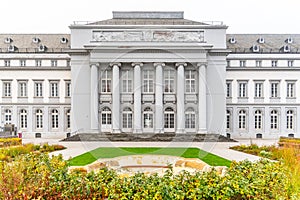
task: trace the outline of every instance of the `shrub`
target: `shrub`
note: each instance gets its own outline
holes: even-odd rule
[[[22,145],[22,139],[20,138],[0,138],[0,147],[6,147],[11,146]]]

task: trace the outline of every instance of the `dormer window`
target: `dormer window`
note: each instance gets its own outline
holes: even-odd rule
[[[290,44],[293,43],[293,39],[290,37],[286,39],[286,43]]]
[[[61,43],[64,44],[68,42],[68,39],[64,37],[63,36],[60,40]]]
[[[290,46],[286,45],[283,47],[283,51],[286,52],[290,52],[291,50]]]
[[[257,45],[253,45],[252,47],[252,51],[255,52],[259,52],[260,51],[260,47]]]
[[[233,37],[232,37],[229,39],[229,43],[234,44],[236,43],[236,39]]]
[[[258,40],[258,43],[262,44],[265,43],[265,39],[262,37],[261,36]]]
[[[16,46],[10,45],[8,48],[8,52],[14,52],[16,48],[14,47]]]
[[[39,52],[44,52],[46,50],[46,46],[44,45],[40,45],[38,49]]]
[[[11,42],[13,41],[10,37],[6,37],[8,38],[5,38],[4,42],[7,44],[13,43]]]
[[[40,39],[36,37],[35,36],[32,40],[32,42],[37,44],[38,43],[40,42]]]

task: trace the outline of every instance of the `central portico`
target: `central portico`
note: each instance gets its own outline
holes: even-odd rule
[[[225,134],[225,92],[226,42],[226,25],[213,25],[184,19],[183,12],[113,12],[113,19],[83,24],[77,23],[70,26],[71,32],[71,68],[73,84],[72,109],[73,113],[72,124],[72,131],[93,132],[105,132],[118,133],[122,132],[143,133],[212,133]]]

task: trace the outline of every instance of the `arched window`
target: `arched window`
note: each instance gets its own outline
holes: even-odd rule
[[[278,129],[278,112],[277,110],[273,110],[271,111],[270,120],[271,120],[270,123],[270,128],[273,129]]]
[[[175,118],[174,110],[171,108],[169,107],[165,109],[164,116],[164,128],[175,128],[175,122],[174,124]]]
[[[294,112],[292,110],[288,110],[287,113],[287,117],[286,115],[287,119],[286,124],[287,129],[291,129],[290,130],[294,129]]]
[[[38,109],[37,111],[36,109],[36,128],[39,129],[43,128],[43,114],[42,110]]]
[[[132,128],[132,111],[131,109],[127,107],[128,108],[124,108],[122,114],[122,122],[123,128]]]
[[[228,110],[226,110],[226,129],[231,129],[231,112]]]
[[[20,128],[24,129],[27,128],[27,111],[24,109],[23,108],[20,112]]]
[[[239,113],[239,129],[246,129],[246,111],[244,110],[240,110]]]
[[[262,111],[260,110],[256,110],[254,116],[254,125],[255,129],[262,129]]]
[[[71,127],[71,111],[69,108],[66,113],[66,117],[67,121],[66,120],[67,125],[66,123],[67,127],[66,125],[67,129],[70,129]]]
[[[192,129],[196,128],[196,119],[195,119],[196,117],[195,112],[193,108],[188,108],[185,113],[185,128],[189,128]]]
[[[111,111],[108,107],[104,107],[102,110],[101,117],[101,124],[104,125],[111,125]]]
[[[58,111],[55,109],[53,109],[51,113],[51,126],[53,129],[57,129],[58,127]]]
[[[4,116],[5,120],[5,122],[3,123],[7,124],[11,124],[12,118],[12,113],[10,109],[6,109],[5,112]]]
[[[151,108],[150,107],[146,107],[144,110],[143,115],[143,119],[144,123],[143,124],[144,128],[153,128],[153,112]]]

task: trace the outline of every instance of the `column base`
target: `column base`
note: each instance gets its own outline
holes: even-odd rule
[[[185,130],[186,129],[177,129],[175,133],[177,134],[181,134],[186,133]]]

